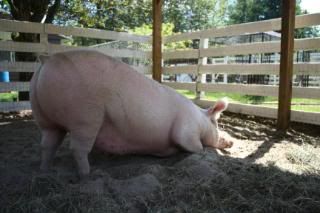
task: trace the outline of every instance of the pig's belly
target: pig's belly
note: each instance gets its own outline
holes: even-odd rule
[[[146,154],[158,156],[167,156],[175,153],[179,150],[175,146],[168,142],[163,141],[159,142],[151,141],[144,141],[143,139],[139,139],[131,138],[126,138],[120,134],[118,130],[111,125],[105,123],[99,132],[94,147],[96,149],[105,153],[125,155],[123,154]]]

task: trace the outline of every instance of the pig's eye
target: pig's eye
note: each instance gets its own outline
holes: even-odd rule
[[[213,119],[210,119],[212,124],[216,126],[217,126],[217,121]]]

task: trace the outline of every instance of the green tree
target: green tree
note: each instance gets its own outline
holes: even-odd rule
[[[182,41],[165,44],[164,47],[166,49],[185,49],[191,46],[192,42],[191,40],[186,40],[188,41]],[[128,31],[130,32],[139,35],[152,35],[152,26],[151,24],[147,25],[148,24],[144,24],[140,27],[137,27],[132,30]],[[162,26],[162,36],[168,36],[176,34],[173,32],[174,28],[174,24],[170,23],[163,23]]]
[[[102,29],[110,30],[115,31],[127,31],[143,24],[149,24],[152,22],[152,18],[151,14],[152,8],[151,0],[65,0],[61,10],[57,16],[57,23],[63,25],[70,25],[82,27]]]
[[[281,17],[282,11],[282,0],[274,0],[270,1],[266,0],[237,0],[234,4],[230,5],[229,10],[229,24],[237,24],[241,23],[258,21],[272,19]],[[316,28],[310,27],[298,29],[295,30],[295,37],[298,38],[314,37],[319,36],[319,32]],[[301,0],[297,0],[296,5],[296,15],[308,14],[308,12],[302,9],[300,5]]]
[[[198,1],[190,0],[165,0],[163,8],[163,19],[165,23],[173,23],[174,27],[173,32],[181,32],[194,31],[214,27],[224,25],[226,18],[227,0],[196,0]]]

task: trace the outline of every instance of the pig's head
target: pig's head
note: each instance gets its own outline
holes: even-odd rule
[[[211,141],[206,141],[205,145],[210,146],[217,148],[223,149],[226,148],[230,148],[233,144],[233,143],[230,139],[229,135],[225,132],[219,130],[218,124],[218,120],[222,112],[227,109],[228,105],[228,99],[224,98],[217,101],[216,102],[214,106],[207,109],[206,114],[210,121],[210,124],[209,131],[212,131],[212,137],[210,137]]]

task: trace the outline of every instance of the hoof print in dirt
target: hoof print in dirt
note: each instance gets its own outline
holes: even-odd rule
[[[211,178],[216,176],[219,172],[220,173],[219,169],[217,167],[215,168],[210,166],[209,163],[210,162],[203,161],[201,162],[199,162],[199,164],[191,166],[188,168],[186,168],[187,173],[193,178],[196,179],[211,179]]]
[[[193,165],[196,165],[203,161],[208,161],[212,163],[213,162],[217,160],[218,160],[218,156],[216,153],[216,151],[213,152],[215,153],[212,153],[209,155],[205,153],[203,154],[191,154],[184,158],[174,165],[174,167],[179,168],[189,167]]]
[[[81,184],[80,191],[80,192],[85,193],[91,194],[95,194],[100,195],[104,193],[104,180],[101,178],[91,181],[88,181],[82,185]]]
[[[145,174],[140,176],[134,177],[130,179],[124,180],[117,180],[113,179],[108,182],[108,186],[114,194],[114,195],[120,199],[131,199],[134,197],[143,197],[148,198],[154,194],[152,193],[159,191],[161,187],[161,185],[159,181],[153,175],[149,174]]]

